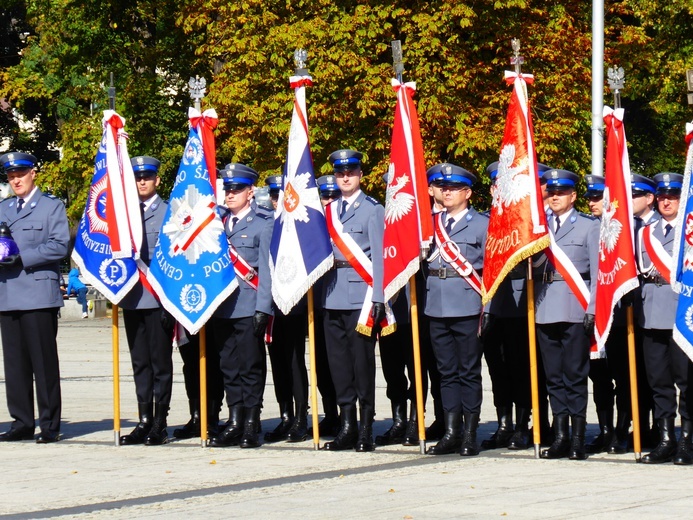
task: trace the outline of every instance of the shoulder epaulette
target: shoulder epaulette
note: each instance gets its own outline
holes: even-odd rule
[[[376,205],[380,205],[380,202],[370,196],[366,195],[365,200],[369,201],[371,204]]]
[[[578,212],[579,215],[590,220],[598,220],[598,217],[593,216],[593,215],[580,212]]]

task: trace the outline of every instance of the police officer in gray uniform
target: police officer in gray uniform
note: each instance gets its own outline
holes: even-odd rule
[[[239,445],[243,448],[254,448],[259,446],[260,415],[266,378],[266,363],[263,337],[272,311],[271,280],[269,270],[269,248],[272,232],[272,220],[257,213],[251,206],[253,195],[253,186],[258,177],[257,172],[248,166],[232,162],[222,171],[228,211],[223,217],[227,238],[237,253],[253,270],[247,277],[250,282],[256,275],[258,282],[257,290],[237,272],[238,288],[217,308],[211,321],[216,349],[219,351],[221,367],[230,415],[224,431],[209,442],[212,447],[222,447]]]
[[[587,397],[587,382],[589,370],[589,340],[594,330],[594,315],[598,259],[599,221],[577,212],[574,208],[578,176],[569,170],[551,170],[545,171],[544,176],[547,180],[548,202],[552,212],[547,224],[557,243],[590,291],[590,303],[585,311],[563,277],[542,253],[539,258],[540,267],[535,268],[536,319],[538,341],[544,365],[550,402],[554,418],[555,439],[553,444],[541,453],[542,458],[554,459],[569,456],[573,461],[586,459],[584,440],[586,421]],[[572,423],[572,442],[568,432],[569,418]]]
[[[162,308],[156,296],[139,281],[120,302],[130,352],[139,412],[139,423],[131,433],[121,437],[121,445],[143,444],[148,445],[160,445],[168,442],[166,427],[172,389],[173,370],[172,349],[173,318]],[[158,174],[160,162],[153,157],[142,156],[131,159],[139,196],[142,215],[144,236],[140,256],[144,264],[150,264],[167,209],[167,205],[156,192],[160,182]]]
[[[478,337],[478,325],[482,310],[481,295],[454,269],[449,261],[456,260],[445,253],[436,245],[428,259],[428,275],[426,283],[425,315],[430,319],[430,337],[441,379],[441,392],[446,432],[440,441],[429,449],[430,454],[438,455],[452,453],[459,449],[462,456],[476,456],[479,452],[476,437],[482,400],[481,369],[482,345]],[[471,186],[477,179],[472,173],[456,165],[444,163],[435,166],[426,173],[430,176],[434,171],[440,171],[442,179],[438,182],[442,188],[445,211],[442,215],[442,224],[449,238],[447,243],[460,253],[481,277],[489,217],[482,215],[470,206]],[[460,418],[464,416],[464,435],[460,446]]]
[[[651,232],[651,243],[658,241],[670,256],[674,246],[674,227],[679,209],[679,200],[684,176],[673,173],[660,173],[654,177],[657,187],[656,195],[660,219],[653,220],[638,232],[637,257],[642,286],[642,304],[639,321],[643,334],[643,344],[644,362],[648,380],[653,392],[655,416],[660,432],[660,441],[654,450],[642,458],[642,462],[654,464],[673,461],[677,464],[693,464],[693,452],[691,448],[691,432],[693,428],[690,412],[689,379],[691,373],[691,361],[673,340],[672,333],[679,295],[673,291],[671,285],[656,267],[656,250],[648,246],[644,235]],[[679,390],[679,411],[682,423],[681,438],[677,448],[675,424],[677,397],[676,386]]]
[[[336,203],[343,232],[351,237],[355,243],[372,262],[373,286],[371,302],[364,302],[368,285],[334,245],[335,268],[327,273],[323,279],[326,345],[330,368],[340,409],[341,429],[335,440],[324,445],[326,450],[339,450],[354,449],[359,452],[374,451],[372,428],[375,410],[375,340],[377,325],[385,316],[383,289],[383,262],[382,253],[384,226],[384,208],[374,199],[365,195],[360,189],[362,153],[351,150],[337,150],[327,158],[333,167],[342,196],[326,207],[327,212]],[[371,306],[370,314],[374,319],[374,329],[369,337],[356,330],[363,304]],[[357,430],[356,405],[359,400],[361,424]]]
[[[67,255],[69,231],[64,205],[52,195],[45,194],[35,185],[36,173],[36,158],[30,154],[15,152],[0,156],[0,164],[7,175],[9,184],[17,196],[0,202],[0,221],[7,223],[20,252],[0,260],[0,330],[3,348],[6,394],[9,412],[14,420],[9,431],[0,435],[0,441],[33,440],[35,426],[33,380],[35,377],[40,433],[36,443],[51,443],[59,440],[61,412],[60,374],[56,339],[58,323],[58,309],[64,305],[60,290],[59,261]]]

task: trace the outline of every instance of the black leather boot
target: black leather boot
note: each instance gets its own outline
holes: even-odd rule
[[[377,445],[389,445],[402,443],[407,429],[407,420],[406,401],[404,402],[392,403],[393,424],[384,434],[376,437],[375,441]]]
[[[693,464],[693,447],[691,433],[693,430],[693,422],[682,419],[681,436],[678,445],[676,455],[673,460],[674,464],[679,465],[689,465]]]
[[[461,456],[477,456],[479,453],[479,448],[476,441],[477,431],[479,420],[479,413],[464,413],[464,431],[460,453]]]
[[[445,414],[442,407],[442,402],[438,401],[434,401],[434,421],[426,430],[426,440],[438,440],[442,439],[446,432],[445,418]]]
[[[308,407],[307,403],[296,404],[296,415],[287,435],[287,442],[300,442],[308,439],[307,423]]]
[[[407,426],[403,440],[401,445],[408,446],[419,446],[418,421],[418,415],[416,403],[412,401],[411,405],[409,417],[407,424]]]
[[[587,456],[585,446],[585,441],[586,419],[582,417],[572,416],[572,432],[569,459],[572,460],[586,460]]]
[[[530,437],[529,427],[530,409],[517,407],[516,410],[516,421],[515,430],[512,436],[508,442],[508,449],[513,450],[526,450],[532,443]]]
[[[512,417],[512,405],[509,407],[497,407],[498,428],[489,439],[482,441],[481,446],[484,449],[494,449],[507,447],[514,432]]]
[[[221,403],[217,401],[209,401],[207,412],[207,429],[208,439],[216,437],[219,433],[219,416],[221,407]]]
[[[181,428],[174,429],[173,434],[174,437],[180,439],[187,439],[200,436],[200,400],[189,400],[190,419],[188,423]]]
[[[460,432],[460,420],[461,414],[458,412],[449,412],[445,414],[445,433],[438,443],[428,449],[428,454],[439,455],[454,453],[459,451],[461,445]]]
[[[610,409],[597,411],[600,432],[590,443],[586,445],[586,452],[593,454],[608,450],[611,444],[614,435],[613,418],[613,408]]]
[[[373,434],[372,429],[374,417],[374,410],[372,407],[362,406],[360,410],[360,415],[361,423],[360,423],[358,439],[354,448],[356,452],[369,452],[374,451]]]
[[[631,421],[630,417],[630,413],[626,413],[619,411],[617,415],[617,419],[612,440],[608,448],[608,452],[611,454],[623,454],[627,453],[628,445],[628,435]]]
[[[244,430],[244,409],[242,405],[234,405],[229,408],[229,419],[225,426],[225,428],[219,435],[212,438],[209,444],[212,447],[226,447],[238,445]]]
[[[569,433],[569,415],[556,415],[554,418],[554,440],[550,447],[547,449],[542,450],[540,456],[545,459],[558,459],[567,457],[569,454],[571,446],[571,439]]]
[[[151,428],[145,440],[144,444],[147,446],[156,446],[165,444],[169,441],[166,428],[167,426],[167,416],[169,409],[169,403],[156,403],[154,418]]]
[[[677,447],[675,433],[675,418],[658,419],[658,423],[660,434],[660,442],[653,451],[642,457],[642,463],[654,464],[670,462],[676,453]]]
[[[265,442],[271,443],[286,440],[290,429],[294,419],[294,412],[293,401],[288,402],[283,402],[279,404],[281,418],[280,422],[272,432],[265,433],[264,438]]]
[[[132,445],[143,444],[152,426],[153,418],[153,403],[138,403],[139,421],[138,425],[133,430],[130,434],[126,435],[120,437],[120,445]]]
[[[356,407],[353,405],[345,405],[340,407],[341,411],[340,415],[341,425],[340,431],[334,440],[325,444],[324,449],[330,451],[339,451],[353,449],[356,445],[359,433],[356,415]]]
[[[243,434],[239,444],[241,448],[255,448],[260,446],[258,432],[258,424],[260,421],[260,407],[258,406],[245,408],[245,418]]]

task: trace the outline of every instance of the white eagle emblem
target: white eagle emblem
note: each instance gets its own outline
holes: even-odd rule
[[[399,177],[394,185],[391,184],[394,174],[395,165],[391,162],[387,175],[388,183],[386,191],[385,222],[391,224],[399,220],[409,213],[414,204],[414,196],[408,193],[398,193],[410,180],[408,175],[403,175]]]
[[[685,217],[684,228],[684,250],[683,269],[684,271],[693,270],[693,215],[689,214]]]
[[[603,197],[603,208],[602,217],[600,225],[600,238],[599,245],[600,257],[602,261],[606,260],[605,255],[605,251],[609,253],[613,252],[617,244],[623,226],[621,222],[613,218],[618,207],[618,201],[611,202],[609,188],[605,186]]]
[[[516,204],[529,195],[534,187],[533,179],[526,173],[528,165],[527,158],[523,158],[516,167],[512,167],[515,157],[515,146],[511,144],[507,144],[501,151],[499,158],[498,171],[495,182],[492,202],[492,206],[498,208],[498,215],[503,214],[503,206],[507,207]]]

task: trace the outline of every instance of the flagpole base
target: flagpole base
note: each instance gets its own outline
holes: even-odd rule
[[[642,461],[642,456],[641,452],[635,452],[635,459],[636,463],[641,463]]]
[[[421,455],[425,455],[426,453],[426,442],[425,440],[421,440],[419,441],[420,453]]]
[[[120,445],[120,430],[114,430],[114,445],[117,447],[121,446]]]
[[[320,447],[320,444],[319,443],[315,443],[313,444],[314,448],[314,451],[319,451]]]
[[[201,448],[205,448],[208,447],[208,439],[201,439]]]
[[[534,453],[535,459],[539,459],[540,457],[540,448],[541,448],[540,444],[534,444]]]

